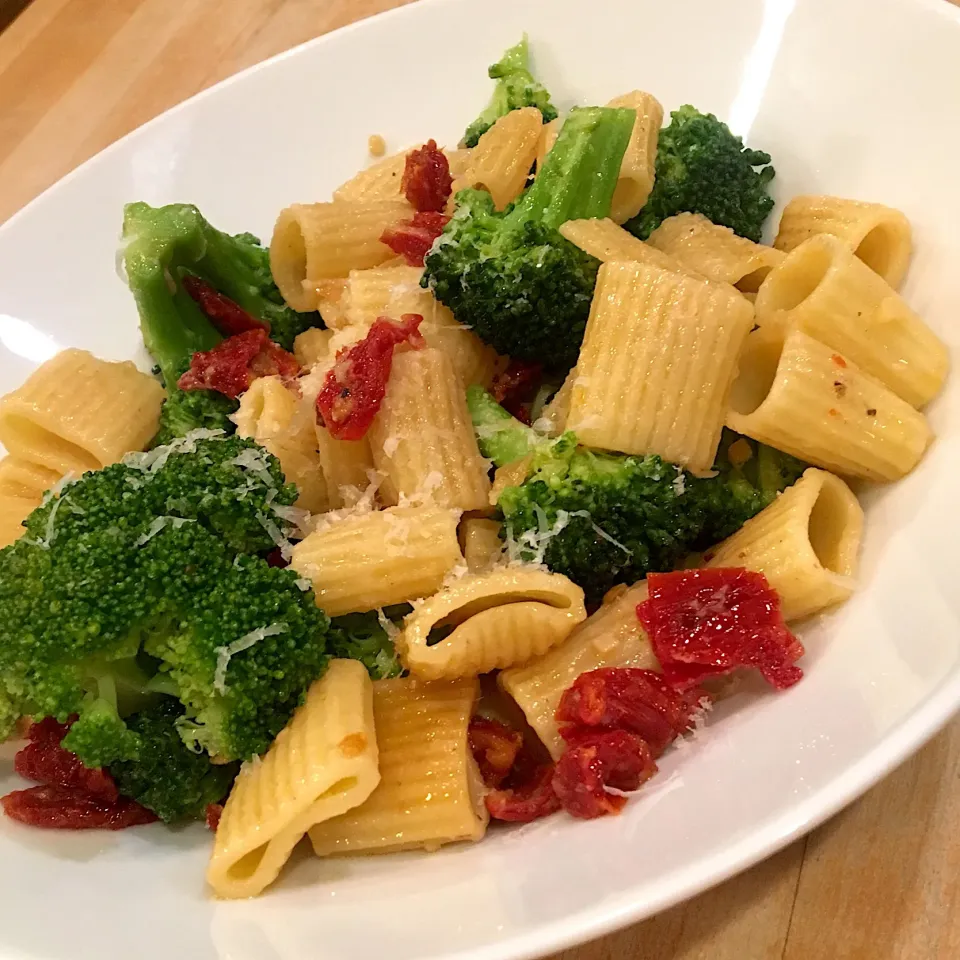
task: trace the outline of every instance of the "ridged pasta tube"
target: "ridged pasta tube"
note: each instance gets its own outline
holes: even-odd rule
[[[559,734],[555,714],[562,694],[582,673],[603,667],[632,667],[660,670],[651,645],[636,616],[636,606],[647,599],[647,583],[642,581],[604,604],[569,635],[565,641],[544,655],[525,664],[501,671],[498,677],[499,686],[521,707],[528,722],[556,760],[562,753],[566,745]]]
[[[639,239],[609,218],[568,221],[559,227],[559,231],[565,238],[588,254],[603,262],[618,261],[628,261],[651,264],[656,267],[684,275],[703,279],[702,275],[680,260]]]
[[[546,156],[552,148],[555,143],[562,125],[563,120],[559,117],[542,125],[537,147],[536,160],[536,170],[539,171],[545,162]]]
[[[611,205],[611,219],[617,223],[623,223],[637,215],[646,202],[653,187],[658,138],[663,119],[663,107],[651,94],[637,90],[614,98],[606,106],[613,108],[628,108],[636,111],[636,119],[631,137],[622,160],[620,174]]]
[[[13,456],[7,456],[0,459],[0,495],[4,495],[39,500],[44,492],[50,489],[61,479],[61,475],[56,471],[32,462]]]
[[[22,496],[0,492],[0,548],[7,546],[16,541],[26,531],[21,523],[30,513],[40,505],[42,499],[38,496],[34,497]]]
[[[467,729],[480,688],[475,679],[446,683],[424,683],[412,677],[374,681],[374,715],[379,753],[380,783],[365,803],[344,815],[318,824],[308,832],[317,856],[358,853],[384,853],[410,849],[434,850],[448,842],[481,840],[489,819],[483,800],[483,785],[467,741]]]
[[[664,220],[649,236],[648,244],[684,264],[709,280],[731,284],[743,292],[756,292],[770,271],[784,259],[785,253],[738,236],[729,228],[715,224],[701,214],[681,213]]]
[[[830,234],[845,242],[862,261],[894,288],[899,288],[907,271],[912,250],[912,238],[910,223],[901,211],[884,205],[822,195],[795,196],[784,209],[774,247],[787,253],[811,237],[823,233]]]
[[[412,208],[404,199],[304,204],[295,204],[282,210],[276,223],[270,248],[271,271],[284,300],[294,309],[303,311],[316,309],[318,301],[317,282],[326,279],[346,277],[350,270],[376,266],[392,257],[392,250],[379,240],[385,229],[412,215]]]
[[[421,679],[432,680],[474,676],[527,661],[542,654],[565,638],[586,616],[582,590],[564,576],[535,569],[509,565],[486,573],[464,576],[421,604],[405,619],[403,628],[396,640],[396,647],[404,666]],[[447,635],[434,642],[433,631],[448,631]]]
[[[737,357],[753,321],[753,307],[731,287],[685,277],[647,264],[610,262],[601,267],[577,367],[567,424],[585,445],[632,454],[656,454],[695,473],[710,470],[718,447],[729,390],[737,368]]]
[[[458,512],[431,506],[427,507],[395,507],[347,517],[322,526],[294,546],[291,567],[312,581],[318,606],[331,616],[371,610],[428,596],[436,592],[451,568],[464,563],[457,539]]]
[[[308,370],[329,354],[330,343],[333,333],[333,329],[322,329],[314,327],[309,329],[298,335],[294,342],[294,354],[302,369]]]
[[[755,300],[757,320],[761,325],[783,324],[793,326],[844,355],[916,408],[925,405],[941,388],[950,362],[945,345],[882,278],[855,256],[848,245],[829,234],[820,234],[799,245],[769,274]]]
[[[461,521],[459,532],[459,541],[468,569],[472,573],[478,573],[490,569],[501,556],[503,548],[503,541],[500,536],[502,525],[498,520],[479,518],[466,518]]]
[[[852,361],[797,329],[787,331],[761,328],[750,335],[740,359],[740,372],[731,392],[726,424],[738,432],[817,465],[845,475],[880,481],[897,480],[915,467],[933,436],[925,417],[880,382],[859,369]]]
[[[355,201],[394,200],[402,198],[402,181],[408,154],[419,147],[413,147],[381,159],[357,173],[333,192],[333,201]],[[443,150],[450,164],[451,176],[455,177],[460,173],[471,152],[467,150]]]
[[[788,620],[799,619],[847,599],[854,589],[863,524],[863,511],[851,489],[839,478],[825,471],[811,468],[791,487],[728,539],[707,552],[704,558],[710,567],[743,567],[763,574],[780,596],[783,615]]]
[[[501,117],[482,135],[474,148],[464,171],[453,183],[451,201],[458,191],[470,187],[478,187],[488,190],[497,210],[502,210],[517,198],[525,186],[531,168],[536,158],[543,122],[541,112],[535,106],[513,110]]]
[[[325,674],[310,687],[305,700],[262,759],[245,763],[224,806],[206,878],[218,897],[238,898],[255,896],[276,879],[296,845],[311,826],[341,815],[365,802],[379,783],[377,737],[375,731],[372,682],[359,660],[331,660]]]
[[[448,358],[442,351],[430,347],[395,354],[384,400],[368,434],[375,466],[383,476],[380,493],[386,503],[396,504],[430,488],[430,498],[438,505],[466,511],[487,508],[490,488],[487,462],[481,457],[465,397],[465,389]]]
[[[67,349],[45,362],[15,391],[0,399],[0,441],[10,454],[63,476],[71,472],[78,477],[86,471],[100,469],[121,459],[125,453],[141,450],[156,433],[164,391],[156,380],[138,370],[132,362],[111,362],[102,360],[83,350]]]

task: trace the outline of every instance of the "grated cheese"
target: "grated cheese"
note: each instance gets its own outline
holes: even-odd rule
[[[257,628],[227,645],[216,648],[217,660],[214,676],[214,689],[223,696],[227,692],[226,675],[230,660],[234,655],[248,649],[264,638],[281,634],[289,630],[286,623],[275,623],[268,626]]]
[[[180,528],[187,523],[196,522],[195,520],[171,516],[159,516],[154,519],[147,530],[136,541],[136,546],[142,546],[155,536],[168,525],[176,529]]]
[[[156,474],[166,463],[170,456],[183,453],[192,453],[196,452],[198,441],[210,439],[222,439],[226,437],[225,431],[218,429],[213,430],[200,428],[192,431],[166,445],[157,447],[150,451],[144,452],[132,452],[125,455],[121,462],[127,466],[147,474]]]

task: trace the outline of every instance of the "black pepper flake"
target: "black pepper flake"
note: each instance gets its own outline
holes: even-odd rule
[[[755,323],[749,332],[752,333],[760,329],[760,325]]]
[[[877,408],[869,408],[866,410],[866,414],[871,417],[876,416],[877,412]]]
[[[841,398],[845,395],[847,388],[845,384],[841,381],[837,380],[833,384],[837,398]]]

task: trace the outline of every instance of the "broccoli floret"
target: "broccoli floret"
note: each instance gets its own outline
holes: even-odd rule
[[[733,135],[727,125],[711,114],[703,114],[686,104],[671,114],[671,123],[660,131],[656,161],[654,187],[643,209],[624,226],[644,241],[663,220],[681,212],[699,213],[716,223],[730,228],[736,233],[758,243],[761,239],[763,223],[775,204],[767,189],[775,174],[769,154],[744,147],[742,139]]]
[[[194,353],[211,349],[223,338],[182,286],[185,274],[197,275],[252,315],[269,323],[271,339],[290,351],[295,337],[309,327],[323,325],[318,313],[299,313],[286,306],[271,276],[268,252],[252,234],[229,235],[212,227],[193,205],[177,204],[155,208],[141,202],[125,206],[123,227],[124,259],[127,278],[138,307],[144,343],[159,367],[168,393],[156,442],[161,444],[199,428],[234,429],[228,417],[237,407],[236,401],[211,391],[180,392],[175,385],[188,366]]]
[[[277,459],[247,439],[199,436],[144,454],[137,454],[71,484],[27,517],[25,536],[0,552],[0,687],[4,692],[6,734],[12,716],[79,716],[64,744],[91,767],[137,756],[141,747],[121,716],[137,709],[129,693],[174,690],[187,708],[179,729],[185,740],[224,760],[242,759],[264,751],[288,719],[310,682],[324,670],[327,619],[292,570],[272,567],[262,557],[289,529],[273,508],[292,505],[297,489],[285,483]],[[133,661],[144,671],[139,680],[129,679]]]
[[[411,609],[403,604],[400,610],[394,608],[384,613],[383,618],[376,612],[349,614],[335,618],[331,622],[328,640],[328,646],[331,656],[356,659],[362,662],[373,679],[384,679],[397,676],[403,671],[392,640],[385,627],[398,630],[403,611]]]
[[[599,262],[563,238],[556,229],[569,219],[604,217],[608,214],[623,155],[634,124],[635,112],[627,109],[587,108],[571,110],[555,145],[531,187],[504,213],[496,212],[491,198],[485,191],[465,190],[457,193],[455,214],[428,254],[423,282],[462,322],[499,351],[516,358],[539,362],[549,369],[564,371],[575,363],[589,313]]]
[[[212,764],[208,755],[194,753],[185,745],[178,732],[177,724],[185,714],[182,705],[168,697],[162,697],[156,704],[128,718],[127,727],[141,744],[138,760],[113,763],[109,769],[121,793],[138,801],[167,823],[190,819],[202,819],[208,804],[220,801],[227,793],[239,769],[239,763]]]
[[[553,571],[567,575],[584,589],[589,602],[596,604],[613,584],[638,580],[649,572],[674,569],[687,553],[710,545],[734,532],[802,473],[803,464],[769,449],[762,455],[772,463],[777,458],[778,469],[764,472],[775,485],[765,487],[753,481],[744,466],[732,466],[726,453],[733,441],[749,446],[750,460],[760,460],[756,443],[727,433],[717,461],[717,477],[697,478],[655,456],[625,456],[595,452],[579,446],[573,433],[567,433],[555,442],[541,446],[534,455],[527,479],[521,485],[505,489],[498,500],[510,551],[519,558],[541,560]]]
[[[495,466],[501,466],[519,459],[532,452],[542,440],[532,429],[519,421],[501,406],[488,391],[478,385],[471,385],[466,392],[467,403],[481,454],[492,461]]]
[[[545,124],[558,116],[557,110],[550,101],[549,91],[530,73],[528,41],[525,34],[520,42],[506,51],[498,62],[488,67],[488,76],[497,81],[491,102],[474,122],[467,128],[462,141],[465,147],[474,147],[482,135],[500,118],[513,110],[532,106],[540,110]]]

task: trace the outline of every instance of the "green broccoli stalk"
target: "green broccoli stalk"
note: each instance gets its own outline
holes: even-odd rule
[[[212,764],[208,756],[191,752],[178,734],[177,724],[185,714],[182,705],[168,697],[163,697],[153,705],[127,719],[127,727],[141,745],[138,758],[114,763],[108,768],[121,794],[133,798],[168,823],[192,819],[202,819],[207,805],[223,800],[239,770],[239,763]]]
[[[557,110],[550,101],[550,94],[543,85],[534,78],[529,68],[529,53],[527,36],[525,34],[520,42],[506,51],[498,62],[488,67],[488,76],[497,81],[491,102],[480,115],[467,129],[461,141],[465,147],[474,147],[482,135],[501,117],[514,110],[532,106],[540,110],[545,124],[558,116]]]
[[[727,432],[716,463],[717,476],[699,479],[655,456],[625,456],[595,452],[579,446],[574,434],[568,433],[556,441],[541,446],[534,454],[527,478],[521,485],[505,489],[498,500],[509,551],[515,558],[545,563],[551,570],[568,576],[583,588],[590,603],[599,603],[606,591],[616,583],[637,581],[649,572],[674,569],[689,552],[709,546],[730,535],[802,474],[803,464],[766,447],[764,480],[773,485],[764,487],[745,468],[750,461],[760,462],[757,444]],[[727,456],[732,442],[747,446],[748,463],[734,466]]]
[[[584,108],[572,110],[537,179],[515,204],[502,213],[496,212],[488,192],[468,189],[457,194],[455,214],[426,257],[423,285],[431,288],[438,299],[452,310],[456,318],[503,354],[542,363],[546,368],[562,371],[575,364],[588,316],[599,263],[563,238],[556,229],[567,220],[607,216],[636,113],[628,109]]]
[[[261,558],[290,532],[284,513],[297,497],[296,487],[285,483],[277,460],[250,440],[195,435],[145,454],[133,454],[66,487],[26,518],[26,535],[0,552],[0,739],[19,716],[56,717],[60,723],[77,714],[65,744],[89,767],[142,758],[143,746],[123,715],[142,709],[144,698],[157,691],[175,692],[186,708],[178,729],[191,746],[228,761],[263,753],[294,711],[308,685],[325,670],[328,619],[316,605],[308,583],[291,570],[275,568]]]
[[[155,208],[141,202],[125,206],[123,227],[124,259],[127,278],[138,308],[144,342],[159,367],[168,392],[156,443],[162,444],[198,428],[233,430],[229,416],[237,407],[236,401],[210,390],[181,392],[175,386],[188,367],[194,353],[209,350],[222,340],[221,335],[183,287],[182,279],[187,273],[201,278],[255,317],[269,323],[271,338],[288,351],[299,332],[322,323],[317,313],[298,313],[285,305],[271,276],[268,253],[252,234],[228,235],[212,227],[193,205],[177,204]]]
[[[477,385],[471,385],[466,392],[466,398],[481,454],[492,461],[495,466],[501,466],[519,459],[532,452],[543,439],[530,428],[518,420],[502,407],[487,390]]]
[[[644,241],[664,219],[682,212],[700,213],[715,223],[731,228],[735,233],[757,242],[761,240],[763,223],[775,204],[767,189],[775,174],[769,154],[744,147],[742,139],[734,136],[726,125],[711,114],[703,114],[687,104],[671,114],[671,123],[660,131],[653,189],[641,212],[624,226]]]
[[[404,613],[411,609],[406,605],[384,612],[372,612],[343,615],[332,620],[328,637],[328,646],[331,656],[356,659],[363,663],[373,679],[384,679],[400,675],[402,667],[395,651],[392,636],[399,632],[399,623]]]

